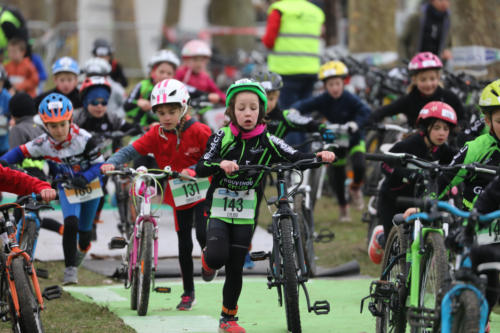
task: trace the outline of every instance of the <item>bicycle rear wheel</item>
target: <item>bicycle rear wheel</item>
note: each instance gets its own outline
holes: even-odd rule
[[[288,330],[294,333],[301,333],[301,328],[300,319],[298,286],[297,271],[297,262],[295,256],[295,250],[293,236],[292,222],[290,218],[284,218],[280,220],[281,230],[282,251],[284,280],[284,296],[287,319]]]
[[[407,295],[405,284],[406,268],[406,261],[404,256],[398,259],[395,258],[401,254],[406,252],[408,245],[407,237],[401,227],[393,227],[387,239],[382,264],[382,273],[386,270],[389,264],[396,260],[395,263],[387,274],[384,280],[395,284],[397,288],[397,292],[388,303],[377,303],[378,310],[385,314],[381,317],[377,317],[376,322],[376,333],[404,333],[406,329],[406,312],[405,303]]]
[[[19,325],[21,328],[21,332],[39,333],[44,331],[41,318],[41,309],[36,298],[27,272],[26,272],[24,259],[22,257],[18,257],[13,259],[11,267],[19,303],[20,311]]]
[[[460,294],[453,302],[451,333],[476,333],[479,331],[480,313],[480,304],[477,295],[471,290],[464,289]]]
[[[143,220],[143,227],[140,240],[139,251],[139,258],[137,274],[137,303],[138,301],[137,311],[140,316],[143,316],[147,314],[149,299],[151,281],[152,269],[153,243],[153,225],[150,221]]]
[[[294,210],[297,215],[297,221],[300,231],[300,239],[301,239],[305,262],[307,270],[307,276],[311,277],[315,276],[317,270],[315,257],[314,244],[314,232],[312,224],[310,220],[309,213],[305,207],[305,198],[303,193],[297,193],[294,197]]]
[[[448,275],[448,261],[446,255],[446,251],[442,235],[435,232],[431,232],[426,236],[424,246],[425,252],[421,260],[421,270],[419,300],[419,307],[439,311],[441,302],[445,285],[445,281]],[[439,332],[440,321],[436,320],[433,324],[434,332]],[[423,327],[417,328],[416,332],[426,332]],[[422,321],[421,325],[426,325]]]

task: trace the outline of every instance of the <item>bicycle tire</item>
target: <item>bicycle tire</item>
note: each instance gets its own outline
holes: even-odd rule
[[[284,297],[287,316],[287,322],[288,330],[294,333],[300,333],[301,329],[299,303],[299,297],[298,288],[299,288],[297,276],[297,268],[293,236],[292,222],[290,218],[284,218],[280,220],[281,230],[281,234],[284,277]]]
[[[480,303],[478,297],[472,290],[464,289],[456,299],[456,308],[454,305],[454,310],[452,314],[451,333],[476,333],[479,331],[480,313]]]
[[[441,234],[435,232],[431,232],[426,236],[424,243],[425,252],[421,260],[421,269],[419,297],[419,307],[432,308],[436,311],[440,310],[441,299],[442,299],[446,284],[446,280],[448,276],[448,262],[443,238]],[[435,320],[433,329],[435,333],[439,331],[440,324],[439,320]],[[426,297],[426,295],[434,295],[430,297]]]
[[[397,294],[392,309],[386,305],[380,304],[377,310],[385,312],[384,317],[377,317],[376,322],[376,333],[404,333],[406,330],[406,313],[405,304],[407,296],[407,291],[404,283],[398,283],[398,281],[406,281],[406,260],[403,256],[392,268],[387,276],[386,281],[395,282],[398,286]],[[405,252],[408,247],[408,239],[401,227],[394,226],[387,239],[382,264],[382,273],[392,260],[394,258],[401,253]],[[403,277],[398,280],[398,274],[402,274]]]
[[[127,225],[126,223],[125,228],[126,236],[128,237],[132,234],[137,216],[138,216],[136,208],[134,204],[133,199],[130,195],[128,198],[127,205],[128,209],[127,210]]]
[[[150,221],[143,220],[143,228],[140,241],[139,250],[138,272],[137,291],[138,291],[137,298],[138,303],[137,310],[139,316],[143,316],[147,314],[149,300],[151,280],[152,270],[153,242],[153,225]]]
[[[20,309],[20,326],[22,332],[37,333],[41,333],[44,331],[41,317],[41,309],[36,298],[28,275],[25,269],[25,263],[23,257],[17,257],[12,260],[11,266]]]
[[[376,161],[366,161],[366,169],[365,174],[367,175],[365,183],[363,185],[363,193],[369,196],[374,195],[379,181],[381,176],[380,163]],[[379,134],[375,131],[369,131],[366,137],[366,153],[376,153],[380,152],[380,146],[382,143],[380,139]]]
[[[314,247],[314,231],[308,218],[307,217],[308,213],[306,210],[304,203],[305,198],[303,194],[299,192],[294,197],[294,210],[297,215],[297,221],[299,228],[301,241],[304,254],[305,263],[307,270],[307,276],[312,277],[316,276],[317,270],[316,261]]]
[[[311,190],[310,191],[310,204],[311,210],[313,213],[317,198],[317,193],[319,192],[320,180],[323,166],[319,168],[310,169],[309,180]]]
[[[34,245],[36,240],[38,236],[37,223],[31,217],[27,216],[25,218],[25,225],[20,238],[19,247],[23,250],[28,253],[33,262],[34,256]]]
[[[130,287],[131,293],[130,304],[131,310],[137,310],[137,304],[138,297],[137,299],[138,291],[138,269],[137,264],[136,266],[133,270],[131,276]],[[131,257],[133,246],[133,239],[129,241],[128,250],[128,257],[129,259],[128,264],[130,265],[131,261]]]

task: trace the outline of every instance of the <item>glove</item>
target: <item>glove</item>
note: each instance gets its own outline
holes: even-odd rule
[[[348,128],[349,133],[352,133],[350,134],[357,132],[359,128],[356,122],[352,121],[350,121],[346,123],[346,125]]]
[[[87,180],[84,176],[80,175],[78,175],[73,178],[71,183],[72,183],[73,186],[79,188],[86,188],[87,184],[88,186],[88,182]]]
[[[322,133],[323,140],[328,143],[332,143],[335,139],[335,135],[334,134],[331,130],[327,129]]]

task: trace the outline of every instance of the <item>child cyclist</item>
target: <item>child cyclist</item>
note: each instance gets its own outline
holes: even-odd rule
[[[42,200],[48,202],[56,198],[56,191],[52,189],[50,184],[28,175],[20,171],[10,169],[10,168],[0,165],[0,191],[5,192],[13,193],[21,196],[28,195],[32,193],[36,193],[41,195]]]
[[[350,136],[348,149],[337,150],[338,160],[329,169],[329,181],[337,196],[340,208],[340,221],[351,221],[345,196],[346,164],[348,155],[351,159],[354,177],[349,189],[352,202],[360,211],[364,205],[361,189],[365,171],[365,159],[364,154],[366,150],[361,129],[369,116],[371,110],[359,98],[344,89],[344,80],[348,75],[348,70],[344,63],[337,61],[329,61],[321,66],[318,76],[323,82],[326,91],[318,96],[294,103],[292,107],[303,113],[317,111],[330,122],[336,124],[346,124],[349,128]]]
[[[78,76],[80,73],[80,68],[76,60],[70,57],[63,57],[56,60],[52,66],[52,71],[55,88],[47,91],[39,95],[35,98],[35,106],[38,108],[42,100],[49,94],[56,93],[66,96],[71,102],[74,109],[78,109],[82,107],[82,105],[79,92],[77,88],[78,82]]]
[[[151,105],[159,120],[159,124],[154,126],[143,136],[111,156],[101,168],[103,173],[112,170],[117,166],[134,159],[142,155],[153,154],[159,167],[171,166],[172,170],[192,176],[196,175],[193,168],[204,152],[211,131],[209,127],[195,120],[187,113],[189,106],[189,94],[184,84],[174,79],[167,79],[156,84],[151,94]],[[181,302],[177,305],[177,310],[190,310],[195,302],[192,253],[193,245],[191,232],[194,222],[196,229],[196,236],[201,247],[205,247],[205,235],[204,202],[202,201],[176,206],[169,183],[165,191],[165,203],[173,207],[179,250],[179,259],[183,281],[184,292],[181,297]]]
[[[90,188],[93,195],[98,196],[101,184],[100,179],[99,167],[104,160],[100,153],[97,145],[89,133],[72,123],[73,107],[69,99],[60,94],[53,93],[45,97],[39,107],[39,115],[47,132],[29,142],[11,150],[0,158],[6,161],[10,164],[19,163],[25,158],[34,157],[43,157],[48,161],[52,172],[58,177],[67,177],[74,186],[80,188]],[[65,265],[63,284],[74,284],[78,283],[77,274],[77,268],[82,262],[90,247],[92,225],[99,201],[99,197],[93,198],[80,198],[69,191],[65,191],[59,184],[59,198],[64,218],[63,247]]]
[[[420,112],[416,121],[419,131],[394,145],[390,151],[394,153],[408,153],[429,161],[437,161],[441,164],[449,164],[453,158],[454,152],[447,144],[449,134],[457,124],[456,114],[452,107],[442,102],[435,101],[426,104]],[[384,235],[389,235],[392,225],[393,216],[404,211],[405,207],[395,206],[396,197],[415,197],[415,183],[410,177],[412,170],[400,167],[394,168],[382,162],[382,170],[385,176],[380,188],[377,200],[377,214],[380,226],[375,227],[371,236],[368,251],[370,259],[377,264],[381,262],[384,244]]]
[[[392,103],[381,108],[373,112],[370,118],[371,122],[380,122],[383,118],[399,114],[404,114],[407,118],[408,125],[413,128],[416,127],[416,120],[423,106],[432,101],[439,101],[447,103],[455,110],[457,117],[459,123],[466,121],[464,118],[464,112],[462,104],[457,96],[452,92],[441,87],[440,78],[443,65],[439,57],[430,52],[422,52],[417,54],[413,57],[408,65],[408,70],[411,77],[411,83],[408,88],[408,94],[401,97]]]
[[[219,328],[219,332],[246,332],[237,322],[237,305],[242,286],[242,273],[245,257],[253,234],[256,199],[255,192],[262,178],[262,174],[250,176],[232,173],[238,170],[238,164],[252,165],[261,164],[270,164],[282,161],[295,161],[306,158],[320,157],[324,162],[332,162],[336,156],[331,152],[323,151],[316,154],[299,152],[286,144],[283,140],[269,134],[266,130],[264,119],[267,102],[266,92],[259,83],[248,79],[242,79],[231,85],[227,92],[226,104],[227,108],[226,113],[230,119],[230,124],[211,136],[205,153],[196,166],[197,176],[205,177],[213,175],[210,196],[221,195],[219,190],[226,189],[232,191],[243,199],[250,201],[251,218],[230,218],[223,214],[223,208],[217,206],[216,201],[212,201],[211,212],[207,228],[207,243],[202,255],[203,271],[209,274],[225,265],[226,276],[223,291],[223,302]]]

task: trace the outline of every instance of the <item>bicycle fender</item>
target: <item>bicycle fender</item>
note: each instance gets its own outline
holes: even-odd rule
[[[442,301],[441,308],[441,324],[442,332],[445,333],[451,332],[451,328],[452,312],[451,310],[453,298],[459,295],[464,289],[468,289],[474,292],[480,301],[480,313],[479,332],[484,332],[486,325],[488,314],[488,304],[485,298],[479,289],[472,285],[468,284],[460,284],[455,286],[446,293]]]

